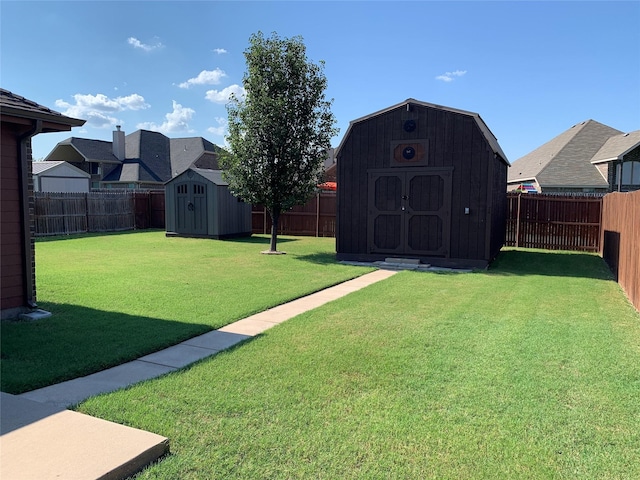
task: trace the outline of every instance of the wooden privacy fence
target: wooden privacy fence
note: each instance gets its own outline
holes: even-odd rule
[[[336,192],[322,192],[311,198],[306,204],[294,207],[288,212],[281,214],[279,221],[279,229],[278,234],[287,235],[313,236],[322,237],[335,237],[336,215]],[[269,214],[263,206],[255,204],[252,208],[252,233],[257,234],[267,234],[271,232],[272,223]]]
[[[111,192],[68,193],[35,192],[34,218],[35,236],[67,235],[80,233],[122,231],[138,228],[164,228],[164,192],[109,191]],[[163,210],[159,215],[159,208]]]
[[[568,250],[598,252],[600,247],[601,227],[602,197],[596,196],[568,196],[536,194],[509,193],[507,196],[508,208],[505,245],[509,246],[555,250]]]
[[[603,204],[602,239],[601,255],[611,269],[616,279],[635,308],[640,312],[640,191],[629,193],[612,193],[605,196]]]
[[[143,191],[134,193],[135,216],[135,228],[139,229],[156,228],[165,229],[165,193],[163,189],[157,191]]]

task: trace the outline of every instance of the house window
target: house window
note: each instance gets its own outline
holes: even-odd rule
[[[631,191],[640,189],[640,161],[625,161],[618,165],[616,173],[616,186],[622,191]]]
[[[623,185],[640,185],[640,162],[634,161],[629,162],[622,162],[622,181]]]
[[[89,167],[90,171],[88,172],[93,175],[100,175],[102,170],[101,165],[98,163],[94,162],[90,162]]]

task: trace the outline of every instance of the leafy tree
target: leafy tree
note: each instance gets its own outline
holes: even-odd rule
[[[321,180],[324,160],[330,147],[330,138],[339,132],[334,126],[335,118],[330,109],[332,101],[327,101],[324,94],[327,84],[323,71],[324,63],[314,64],[308,60],[302,37],[281,38],[275,33],[268,39],[260,31],[250,37],[250,46],[244,53],[248,65],[242,81],[245,91],[244,99],[234,95],[227,106],[229,134],[227,138],[229,152],[221,157],[222,168],[232,191],[249,203],[264,205],[272,218],[270,253],[277,253],[277,234],[280,215],[296,205],[307,201]]]

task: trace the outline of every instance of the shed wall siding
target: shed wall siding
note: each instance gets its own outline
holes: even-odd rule
[[[165,188],[166,202],[165,213],[167,234],[190,235],[186,232],[178,231],[178,223],[176,205],[177,201],[175,187],[178,183],[187,183],[191,185],[195,182],[206,185],[207,199],[207,216],[206,221],[207,229],[206,236],[212,238],[220,238],[236,236],[248,236],[252,234],[251,213],[251,205],[239,201],[231,193],[226,185],[218,185],[198,174],[190,178],[186,177],[189,171],[185,171],[166,184]]]
[[[475,120],[472,116],[435,108],[414,105],[412,112],[403,107],[363,120],[352,125],[339,153],[338,166],[338,196],[337,251],[340,256],[344,254],[366,254],[368,233],[367,173],[369,169],[403,169],[392,166],[390,146],[393,142],[410,142],[420,138],[428,141],[426,168],[453,167],[449,258],[490,261],[498,244],[502,245],[505,236],[500,234],[499,222],[504,222],[506,213],[506,164],[495,155]],[[407,133],[403,127],[404,120],[416,120],[416,130]],[[465,207],[471,210],[466,216]]]

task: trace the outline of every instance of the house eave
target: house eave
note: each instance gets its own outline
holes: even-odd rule
[[[4,121],[12,121],[15,123],[22,123],[16,119],[22,119],[27,121],[32,120],[43,120],[43,132],[48,132],[69,131],[73,127],[81,126],[85,124],[86,120],[77,119],[60,115],[56,115],[48,113],[22,109],[3,105],[0,110]]]

